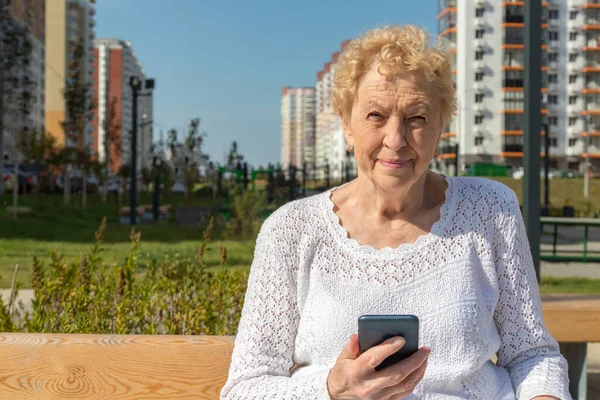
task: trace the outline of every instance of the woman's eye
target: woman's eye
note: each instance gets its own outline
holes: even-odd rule
[[[377,120],[383,118],[383,117],[380,113],[376,112],[370,112],[367,117],[369,119],[373,119]]]
[[[421,122],[425,122],[426,120],[427,119],[423,116],[414,116],[409,119],[410,121]]]

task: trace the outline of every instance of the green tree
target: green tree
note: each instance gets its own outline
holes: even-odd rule
[[[236,169],[240,169],[241,165],[244,160],[244,156],[238,152],[238,145],[236,141],[233,141],[230,147],[230,149],[227,160],[227,167],[229,168]]]
[[[122,147],[121,135],[120,134],[121,125],[117,117],[117,97],[112,97],[109,108],[108,117],[104,122],[104,137],[103,144],[105,157],[102,169],[94,172],[101,182],[103,187],[102,198],[104,203],[107,203],[108,193],[108,186],[107,184],[111,169],[115,172],[116,159],[121,157]]]
[[[36,130],[23,132],[20,136],[17,145],[19,150],[23,156],[26,163],[33,163],[39,167],[40,176],[40,180],[36,190],[43,188],[48,189],[51,185],[50,179],[52,175],[50,170],[53,160],[53,156],[56,151],[56,139],[42,128],[41,132]]]
[[[83,196],[82,203],[85,207],[87,192],[87,174],[88,168],[86,152],[86,125],[93,117],[94,104],[91,93],[91,85],[87,82],[85,73],[86,55],[83,40],[69,43],[72,56],[68,66],[68,73],[63,94],[65,100],[66,118],[62,124],[65,134],[65,153],[68,157],[64,158],[64,183],[64,202],[67,207],[70,202],[70,166],[73,165],[81,169],[83,182]]]
[[[117,176],[119,177],[118,203],[120,207],[122,204],[122,195],[126,188],[126,184],[125,183],[126,181],[129,177],[131,172],[129,164],[122,164],[117,172]]]

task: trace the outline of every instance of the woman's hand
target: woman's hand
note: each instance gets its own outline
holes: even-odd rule
[[[376,367],[389,356],[401,349],[405,343],[404,339],[400,337],[391,338],[381,344],[370,349],[359,356],[358,336],[354,334],[341,352],[327,379],[327,385],[330,396],[333,400],[344,399],[371,399],[392,400],[401,399],[409,395],[424,376],[430,349],[424,347],[408,358],[396,364],[379,371],[374,371]]]

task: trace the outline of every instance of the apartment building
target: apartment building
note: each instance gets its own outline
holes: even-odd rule
[[[316,91],[314,87],[293,88],[289,87],[282,88],[281,111],[282,124],[281,128],[281,165],[285,169],[292,165],[301,170],[305,164],[309,173],[314,169],[315,161],[315,111]]]

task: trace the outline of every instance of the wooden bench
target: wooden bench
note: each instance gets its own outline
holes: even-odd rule
[[[218,399],[220,391],[226,380],[233,346],[233,337],[202,336],[96,335],[0,333],[0,398],[12,399]],[[600,295],[553,295],[544,297],[544,314],[547,326],[556,339],[561,342],[561,349],[570,362],[571,391],[575,399],[586,399],[586,347],[588,342],[600,342]]]

